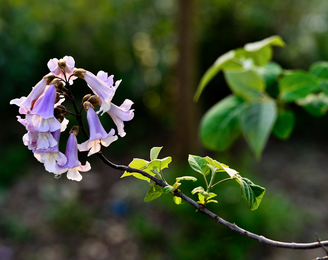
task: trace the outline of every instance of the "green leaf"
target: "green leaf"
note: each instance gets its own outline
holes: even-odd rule
[[[210,80],[222,69],[225,64],[233,59],[235,55],[235,53],[233,50],[224,54],[217,59],[214,63],[204,74],[201,79],[196,92],[194,96],[194,101],[198,101],[199,98],[203,90]]]
[[[173,199],[176,205],[177,203],[177,205],[181,204],[182,200],[180,197],[174,196],[173,195]]]
[[[246,140],[251,148],[259,159],[269,136],[276,119],[277,115],[277,110],[276,105],[274,101],[270,99],[266,99],[260,102],[255,102],[251,103],[241,111],[240,118],[240,124],[245,136]]]
[[[163,190],[160,186],[156,185],[152,187],[151,187],[147,193],[145,198],[144,199],[145,202],[149,202],[156,199],[156,198],[160,197],[163,192]]]
[[[307,73],[299,71],[298,71],[284,77],[279,83],[279,87],[280,91],[281,99],[285,101],[292,102],[301,99],[305,98],[307,95],[320,89],[317,80]]]
[[[272,36],[257,42],[251,43],[246,44],[244,47],[245,50],[249,52],[256,52],[268,46],[273,46],[284,47],[285,44],[281,38],[282,37],[275,35],[277,36]]]
[[[147,169],[154,170],[154,169],[158,169],[160,171],[164,169],[164,168],[168,168],[168,164],[172,161],[172,158],[170,157],[165,157],[167,158],[159,159],[155,159],[148,163],[150,164],[147,165]]]
[[[174,191],[175,189],[173,186],[169,185],[167,187],[166,185],[163,189],[163,193],[168,193]]]
[[[135,158],[129,165],[129,167],[139,169],[144,171],[148,173],[153,176],[155,176],[155,174],[149,170],[147,170],[147,167],[149,162],[142,159],[139,159]],[[133,172],[132,173],[130,172],[125,171],[121,178],[129,176],[131,176],[131,175],[139,179],[144,180],[150,182],[150,179],[146,177],[139,173]]]
[[[197,178],[196,178],[192,176],[181,176],[183,177],[178,177],[177,176],[176,181],[179,182],[183,180],[190,180],[194,182],[197,181]]]
[[[288,139],[294,127],[295,121],[295,116],[293,112],[288,110],[279,110],[278,113],[277,119],[275,123],[272,131],[275,136],[283,140],[284,140]]]
[[[157,159],[158,156],[160,152],[163,147],[153,147],[150,152],[150,159],[151,161]]]
[[[257,68],[257,71],[259,74],[264,80],[267,86],[268,86],[274,83],[278,77],[282,72],[282,69],[280,65],[274,62],[270,62],[264,66],[260,67]]]
[[[236,178],[236,181],[240,184],[242,197],[246,202],[251,210],[256,210],[259,206],[265,193],[265,188],[262,187],[253,183],[253,182],[246,178],[242,178],[240,176]]]
[[[200,192],[205,192],[204,188],[201,186],[194,188],[191,192],[193,195]]]
[[[272,46],[276,46],[283,47],[285,44],[281,38],[280,36],[272,36],[270,37],[265,39],[257,42],[245,44],[244,49],[248,52],[252,54],[252,58],[254,61],[255,65],[259,66],[263,66],[269,62],[272,58],[272,53],[273,53],[271,45]]]
[[[254,69],[246,69],[242,70],[224,71],[225,78],[230,88],[235,95],[240,97],[247,101],[253,100],[259,98],[261,94],[265,89],[265,82]]]
[[[326,114],[328,110],[328,96],[324,93],[322,92],[318,94],[309,94],[305,99],[296,101],[298,102],[296,103],[301,106],[309,113],[314,116],[320,117]]]
[[[238,138],[241,134],[241,130],[238,119],[240,112],[244,105],[244,101],[240,98],[232,95],[221,100],[209,110],[206,113],[202,119],[200,126],[200,136],[202,143],[207,149],[219,151],[223,151],[229,148]]]
[[[207,167],[207,163],[206,159],[198,156],[193,155],[189,155],[188,160],[188,162],[191,168],[197,172],[201,173],[202,175],[206,175],[210,173],[210,170],[208,166]]]
[[[320,61],[312,64],[309,70],[309,71],[313,77],[324,79],[328,79],[328,62],[324,61]]]

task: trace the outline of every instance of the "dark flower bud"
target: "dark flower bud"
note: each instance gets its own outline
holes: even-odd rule
[[[82,100],[82,104],[83,103],[89,100],[92,95],[90,94],[88,94],[84,96]]]
[[[76,137],[78,134],[79,130],[79,126],[76,125],[72,127],[69,133],[69,134],[74,133]]]
[[[84,73],[87,71],[83,69],[76,69],[73,71],[73,75],[82,79],[84,79]]]

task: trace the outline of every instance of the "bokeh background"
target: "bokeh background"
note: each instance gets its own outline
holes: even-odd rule
[[[215,190],[220,194],[218,205],[208,205],[212,210],[222,217],[252,232],[283,241],[308,242],[317,240],[316,234],[323,239],[328,239],[328,201],[327,188],[328,178],[327,117],[314,118],[295,106],[297,117],[295,130],[289,140],[284,142],[271,137],[260,162],[256,160],[243,139],[239,140],[229,151],[218,153],[204,150],[199,141],[197,132],[201,116],[216,102],[229,94],[229,90],[220,74],[206,88],[198,103],[192,103],[192,97],[201,76],[217,57],[230,50],[276,34],[281,36],[288,45],[282,49],[275,49],[274,60],[287,69],[307,69],[315,61],[328,59],[328,2],[319,0],[308,1],[304,0],[233,1],[229,0],[151,0],[48,1],[38,0],[1,0],[0,5],[0,103],[2,118],[0,132],[0,260],[102,260],[109,259],[130,260],[145,259],[149,260],[236,259],[244,260],[261,259],[265,260],[310,259],[326,254],[322,249],[301,252],[265,246],[235,233],[200,214],[187,204],[176,206],[169,194],[149,203],[144,203],[143,198],[149,187],[147,183],[131,178],[119,179],[122,173],[107,167],[94,157],[88,158],[93,167],[79,183],[70,181],[64,176],[57,180],[37,162],[21,140],[25,130],[16,120],[17,107],[8,105],[11,99],[27,95],[35,84],[48,72],[47,63],[49,59],[70,55],[75,58],[76,66],[96,73],[103,70],[115,75],[115,79],[123,79],[113,101],[118,106],[127,98],[134,100],[135,118],[126,124],[127,136],[120,139],[102,152],[115,163],[127,164],[134,158],[149,159],[149,150],[155,146],[164,146],[160,157],[173,156],[173,162],[164,175],[172,183],[177,176],[194,174],[186,163],[188,154],[209,155],[239,171],[242,175],[267,188],[267,192],[259,209],[251,213],[241,198],[238,186],[223,184]],[[74,85],[76,97],[81,98],[88,89],[81,80]],[[186,183],[181,188],[187,195],[198,184]],[[107,129],[114,126],[110,119],[102,118]],[[66,139],[62,138],[61,148],[65,148]],[[87,159],[81,156],[83,162]]]

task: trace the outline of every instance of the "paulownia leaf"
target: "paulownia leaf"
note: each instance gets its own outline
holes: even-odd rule
[[[149,162],[145,160],[136,158],[129,164],[129,167],[139,169],[144,171],[148,173],[153,176],[155,176],[155,173],[148,169],[147,168]],[[132,173],[130,172],[125,171],[121,178],[129,176],[131,176],[131,175],[139,179],[144,180],[150,182],[150,179],[146,177],[139,173],[133,172]]]
[[[177,176],[176,181],[179,182],[183,180],[190,180],[194,182],[197,181],[197,178],[196,178],[192,176],[181,176],[183,177],[178,177]]]
[[[247,142],[258,158],[260,157],[271,131],[276,119],[277,115],[277,110],[276,105],[274,101],[270,99],[266,99],[264,100],[251,103],[241,111],[240,118],[240,124]]]
[[[241,70],[228,70],[224,72],[225,78],[230,88],[235,95],[242,98],[247,101],[252,101],[250,100],[258,99],[265,89],[265,82],[254,69],[245,69]]]
[[[194,96],[194,100],[197,101],[199,98],[203,90],[210,80],[222,69],[225,64],[233,59],[235,55],[235,52],[232,50],[220,56],[214,63],[204,74],[201,79],[196,92]]]
[[[314,77],[322,79],[328,79],[328,62],[324,61],[320,61],[312,64],[309,70],[309,71],[312,75]]]
[[[229,148],[240,136],[242,132],[239,123],[238,116],[239,118],[239,113],[244,105],[244,101],[240,98],[232,95],[227,97],[220,101],[215,105],[208,111],[206,113],[202,119],[200,126],[200,135],[202,143],[205,147],[211,150],[223,151]]]
[[[272,47],[270,46],[274,46],[283,47],[285,44],[281,38],[280,36],[272,36],[270,37],[257,42],[251,43],[249,43],[244,46],[244,49],[248,52],[253,53],[252,58],[257,66],[263,66],[269,62],[272,58]]]
[[[156,186],[151,187],[147,193],[145,198],[144,199],[145,202],[149,202],[156,199],[156,198],[160,197],[163,192],[162,187],[158,186],[159,185],[154,185]]]
[[[190,167],[197,172],[202,173],[200,174],[206,175],[210,173],[210,170],[208,166],[206,165],[208,164],[205,158],[204,158],[197,156],[193,155],[189,155],[188,160]]]
[[[251,181],[249,179],[239,176],[235,178],[238,183],[240,184],[242,197],[246,202],[251,210],[256,210],[259,206],[265,193],[265,188],[255,184]]]
[[[290,74],[281,79],[279,83],[280,94],[282,100],[292,102],[301,99],[305,98],[307,95],[318,90],[319,90],[319,86],[318,81],[309,74],[304,72],[298,71],[295,72]]]
[[[150,159],[151,161],[157,159],[158,156],[160,152],[163,147],[153,147],[150,152]]]
[[[296,101],[298,102],[296,103],[301,106],[309,113],[314,116],[320,117],[326,114],[328,110],[328,97],[325,93],[321,92],[322,93],[314,94],[309,94],[305,99]]]
[[[293,112],[289,110],[279,110],[277,119],[275,123],[272,131],[275,136],[283,140],[284,140],[288,139],[294,127],[295,121],[295,116]]]

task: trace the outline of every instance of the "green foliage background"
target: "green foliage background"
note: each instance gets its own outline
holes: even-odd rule
[[[46,64],[50,58],[72,55],[78,66],[94,72],[104,70],[115,75],[115,79],[124,79],[113,101],[118,105],[127,97],[135,102],[136,118],[126,124],[127,136],[103,151],[116,162],[128,164],[133,157],[147,158],[150,147],[164,145],[163,156],[171,156],[171,150],[167,140],[179,125],[172,107],[177,94],[182,95],[176,85],[175,73],[178,55],[177,44],[177,2],[172,0],[161,1],[117,0],[92,2],[84,0],[73,1],[5,0],[0,2],[0,77],[2,121],[0,131],[1,154],[0,165],[0,250],[7,253],[9,259],[97,259],[273,259],[309,259],[322,255],[322,251],[298,252],[266,247],[232,232],[193,210],[186,204],[175,206],[170,195],[162,196],[154,202],[143,203],[144,195],[149,188],[146,183],[131,179],[119,180],[120,173],[102,166],[96,157],[89,159],[94,167],[93,173],[85,175],[81,184],[74,183],[62,178],[56,181],[43,168],[21,142],[24,129],[14,119],[17,114],[17,107],[9,105],[9,100],[28,94],[30,90],[48,71]],[[268,189],[258,211],[250,212],[241,200],[238,186],[223,185],[218,191],[225,198],[211,208],[221,216],[255,233],[286,241],[315,241],[315,231],[323,239],[328,237],[325,183],[327,183],[326,143],[328,126],[326,116],[319,118],[310,116],[302,109],[296,109],[295,130],[287,143],[271,138],[263,153],[262,162],[256,162],[250,150],[242,140],[238,142],[226,153],[217,153],[201,150],[202,156],[210,155],[219,161],[227,164]],[[285,0],[256,1],[206,0],[196,2],[194,31],[197,44],[197,80],[212,65],[216,58],[228,51],[277,34],[287,43],[287,48],[275,49],[273,60],[287,69],[308,69],[313,62],[328,59],[328,5],[325,1]],[[219,100],[231,94],[221,73],[209,83],[196,106],[201,116]],[[164,175],[173,184],[176,176],[192,175],[186,159],[183,165],[170,166]],[[185,182],[181,190],[187,194],[196,186],[191,182]],[[81,95],[88,89],[81,83]],[[110,119],[103,123],[110,127]]]

